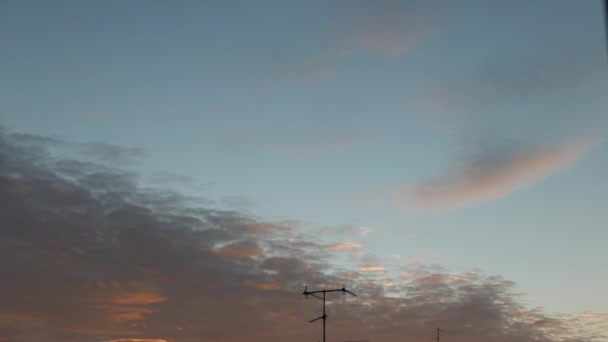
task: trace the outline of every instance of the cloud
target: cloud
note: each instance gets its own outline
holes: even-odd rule
[[[40,136],[31,134],[8,132],[6,137],[25,148],[29,148],[31,154],[37,149],[40,152],[48,152],[52,151],[54,155],[47,155],[43,157],[55,157],[64,158],[77,156],[80,162],[93,162],[100,164],[112,166],[123,166],[135,163],[147,155],[142,148],[134,147],[124,147],[102,142],[75,143],[56,136]],[[52,150],[42,148],[44,147],[52,148]],[[39,159],[44,156],[38,155]]]
[[[395,199],[400,206],[407,207],[412,206],[417,208],[433,210],[465,206],[484,201],[491,200],[506,196],[517,190],[524,188],[547,177],[552,174],[562,171],[573,166],[579,158],[589,150],[588,144],[567,144],[556,147],[544,147],[533,149],[510,151],[506,153],[490,153],[484,154],[479,157],[461,161],[450,168],[449,172],[439,179],[401,188],[395,191]]]
[[[377,227],[369,226],[346,225],[342,226],[337,226],[331,227],[327,226],[319,229],[318,233],[328,236],[346,237],[353,238],[368,237],[372,234],[383,228],[382,226],[375,226]]]
[[[336,243],[328,246],[330,250],[340,251],[356,249],[362,248],[363,246],[362,244],[350,242],[344,242],[340,243]]]
[[[227,125],[211,129],[200,136],[206,143],[216,144],[232,154],[246,154],[261,151],[302,160],[316,159],[330,155],[345,153],[360,144],[368,138],[369,134],[357,127],[360,121],[357,117],[346,123],[341,119],[325,111],[314,114],[300,116],[296,118],[285,115],[285,119],[292,120],[288,128],[281,130],[276,130],[276,122],[271,122],[270,117],[256,115],[239,118],[226,117]],[[247,111],[254,107],[259,109],[276,100],[271,100],[255,106],[248,106]],[[293,123],[297,121],[297,126]]]
[[[359,227],[361,236],[365,236],[369,235],[377,230],[377,228],[367,227]]]
[[[604,53],[596,46],[587,46],[582,42],[573,42],[566,47],[561,40],[559,46],[554,46],[550,43],[539,48],[506,51],[487,63],[482,65],[471,75],[471,79],[464,81],[465,88],[469,87],[475,93],[484,95],[485,100],[495,101],[499,99],[524,99],[532,95],[541,96],[548,93],[566,90],[571,91],[591,82],[595,82],[594,75],[605,67]]]
[[[308,159],[320,156],[344,153],[348,150],[359,144],[366,138],[364,134],[348,132],[341,129],[325,127],[317,127],[315,133],[304,138],[299,139],[293,136],[285,136],[268,146],[268,150],[302,159]]]
[[[365,1],[353,1],[329,4],[325,9],[334,19],[329,27],[321,25],[318,32],[307,43],[312,45],[308,48],[317,54],[292,56],[281,64],[282,76],[292,80],[311,85],[315,85],[333,80],[337,75],[341,65],[353,58],[366,54],[371,54],[375,57],[400,57],[410,52],[422,41],[428,38],[436,29],[435,24],[430,21],[428,17],[421,14],[410,4],[400,1],[382,1],[369,2]],[[294,50],[289,55],[298,53]]]
[[[101,341],[104,342],[168,342],[167,340],[161,339],[115,339],[117,340],[113,340]]]
[[[364,267],[361,267],[359,270],[362,272],[384,272],[387,270],[383,267],[375,266],[368,266]]]
[[[598,90],[606,88],[605,78],[599,77],[605,70],[605,53],[595,42],[583,40],[567,42],[559,39],[559,44],[547,40],[547,35],[522,39],[520,48],[503,50],[471,68],[467,61],[462,65],[456,64],[435,74],[429,74],[425,84],[418,87],[419,91],[406,94],[408,107],[414,105],[417,120],[458,138],[466,140],[480,140],[482,144],[491,144],[500,139],[519,137],[535,141],[545,141],[566,136],[605,136],[607,127],[602,93]]]
[[[298,58],[286,64],[282,70],[283,72],[283,77],[287,77],[289,80],[308,85],[315,85],[331,81],[336,75],[336,64],[345,58],[349,57],[350,52],[346,50],[337,50],[335,51],[327,51],[324,53],[320,53],[316,56],[311,56],[302,58]]]
[[[405,6],[402,2],[386,1],[363,2],[357,1],[324,5],[320,10],[330,14],[334,19],[330,23],[318,25],[301,38],[302,45],[283,44],[279,49],[266,50],[272,53],[265,59],[273,61],[271,72],[263,79],[252,84],[246,93],[237,95],[217,107],[223,113],[222,122],[228,124],[202,128],[198,136],[206,142],[217,145],[231,153],[242,154],[257,151],[270,152],[306,160],[344,153],[366,142],[370,135],[369,123],[363,123],[359,115],[370,105],[357,100],[351,102],[351,108],[332,108],[303,105],[307,113],[291,119],[288,111],[281,116],[286,119],[288,130],[276,131],[276,115],[270,122],[265,114],[275,112],[277,104],[292,96],[294,87],[309,94],[309,87],[323,85],[341,77],[340,73],[351,70],[352,62],[370,54],[376,57],[400,57],[410,52],[416,44],[428,37],[434,26],[423,16],[417,13],[412,6]],[[342,117],[346,110],[350,119],[345,121]]]
[[[304,284],[319,286],[349,285],[359,297],[337,301],[332,299],[330,329],[336,340],[363,339],[382,341],[431,339],[435,327],[442,326],[455,342],[477,339],[509,342],[532,341],[600,341],[607,318],[603,313],[588,313],[584,316],[548,315],[537,309],[526,308],[515,293],[515,284],[503,278],[478,272],[455,273],[428,266],[399,269],[412,275],[391,277],[373,257],[361,254],[361,270],[349,270],[333,264],[339,253],[289,225],[257,219],[237,211],[210,209],[171,193],[167,197],[157,191],[141,190],[130,172],[99,164],[74,160],[57,160],[46,143],[26,144],[1,131],[0,136],[0,267],[2,274],[0,285],[0,332],[6,341],[138,341],[159,342],[287,340],[301,342],[318,339],[320,330],[306,322],[317,315],[319,301],[299,300]],[[87,177],[97,175],[105,181],[92,182]]]
[[[605,107],[602,103],[603,97],[597,90],[605,88],[605,79],[596,76],[605,69],[604,53],[596,44],[586,40],[552,41],[541,31],[531,35],[526,31],[526,39],[521,39],[522,49],[502,49],[474,66],[455,64],[436,73],[431,72],[421,90],[407,95],[408,99],[404,104],[415,106],[416,120],[440,134],[445,140],[465,151],[455,164],[447,167],[447,171],[437,179],[403,186],[390,193],[398,205],[403,207],[427,210],[433,210],[460,207],[503,197],[573,165],[589,148],[588,144],[571,144],[555,145],[555,141],[570,141],[585,137],[590,140],[606,136]],[[527,151],[513,145],[513,141],[533,147]],[[480,145],[482,153],[471,158],[469,154],[478,152]]]
[[[142,182],[147,186],[159,188],[165,188],[165,191],[172,189],[196,190],[200,192],[208,191],[213,185],[209,183],[205,184],[200,183],[191,177],[176,174],[169,172],[154,172],[145,175],[142,179]]]
[[[425,38],[434,31],[434,26],[424,17],[416,13],[412,7],[402,2],[378,1],[359,6],[362,11],[359,13],[358,20],[352,22],[352,26],[349,31],[345,36],[360,48],[378,53],[385,56],[393,57],[397,57],[410,52],[417,43]]]

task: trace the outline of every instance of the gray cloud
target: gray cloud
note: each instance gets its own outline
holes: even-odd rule
[[[407,104],[413,104],[421,112],[420,119],[425,122],[430,119],[434,125],[459,136],[458,138],[486,145],[500,143],[512,139],[535,143],[585,136],[606,136],[606,126],[604,106],[599,100],[604,94],[600,91],[606,87],[605,68],[605,52],[595,42],[580,38],[577,42],[572,38],[561,40],[557,44],[541,34],[535,44],[522,45],[517,49],[507,50],[492,56],[488,56],[487,61],[475,66],[471,71],[465,66],[456,64],[436,75],[429,75],[426,85],[420,87],[421,91],[409,96]]]
[[[351,12],[352,19],[348,21],[341,36],[352,43],[357,47],[387,56],[395,57],[400,56],[411,51],[414,46],[434,31],[434,25],[425,17],[417,13],[413,4],[401,1],[388,1],[358,2],[354,1],[348,3],[347,12]]]
[[[85,155],[91,155],[101,161],[109,163],[113,165],[124,165],[125,163],[129,163],[136,159],[144,157],[145,153],[143,149],[135,147],[121,147],[104,143],[97,142],[95,143],[87,143],[78,145],[79,151]]]
[[[146,156],[145,152],[142,148],[134,147],[124,147],[101,142],[74,143],[57,136],[40,136],[31,134],[7,132],[6,137],[18,144],[22,148],[28,148],[32,153],[35,149],[49,153],[51,147],[53,152],[57,156],[63,158],[74,157],[78,157],[80,162],[93,162],[100,164],[112,166],[123,166],[126,164],[131,164]]]
[[[412,267],[391,278],[387,272],[363,272],[341,269],[330,262],[334,254],[327,247],[288,225],[256,219],[240,212],[209,209],[176,193],[161,193],[138,188],[135,174],[106,165],[52,158],[42,142],[24,141],[3,132],[0,136],[0,286],[0,340],[13,341],[224,341],[313,340],[320,335],[320,326],[305,322],[314,317],[320,302],[300,299],[303,284],[320,287],[346,283],[360,295],[354,300],[331,296],[328,336],[334,340],[367,339],[376,341],[429,340],[437,326],[445,328],[451,340],[457,342],[474,339],[505,341],[600,341],[600,328],[605,326],[607,317],[592,313],[576,316],[550,316],[537,309],[529,309],[521,305],[513,283],[500,277],[474,273],[452,273],[433,267]]]

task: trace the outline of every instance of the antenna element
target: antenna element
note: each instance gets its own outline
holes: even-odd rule
[[[326,311],[326,293],[331,292],[340,292],[343,294],[347,293],[355,297],[357,296],[352,292],[343,287],[339,289],[326,290],[308,291],[306,285],[303,294],[307,299],[309,295],[317,298],[323,301],[323,315],[314,319],[309,321],[309,324],[322,318],[323,322],[323,342],[326,342],[326,322],[327,318]],[[322,293],[322,297],[318,294]]]

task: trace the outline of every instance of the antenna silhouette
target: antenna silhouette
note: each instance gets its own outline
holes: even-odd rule
[[[437,328],[437,337],[430,340],[437,340],[435,341],[440,342],[440,331],[446,331],[439,328]]]
[[[605,0],[604,3],[604,20],[605,32],[606,46],[607,58],[608,56],[608,0]]]
[[[323,315],[314,319],[309,321],[309,323],[322,319],[323,321],[323,342],[326,342],[326,322],[327,318],[326,311],[326,293],[331,292],[342,292],[343,295],[347,293],[355,297],[357,296],[352,292],[348,290],[343,287],[339,289],[326,290],[308,291],[306,285],[303,294],[307,299],[309,295],[319,299],[323,301]],[[322,298],[319,294],[322,293]]]

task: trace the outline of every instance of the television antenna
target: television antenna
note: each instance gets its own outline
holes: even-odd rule
[[[433,340],[437,340],[435,341],[440,342],[440,332],[442,331],[446,331],[439,328],[437,328],[437,337],[435,338],[430,339]]]
[[[340,292],[345,295],[347,293],[355,297],[357,296],[352,292],[348,290],[344,287],[337,289],[325,290],[327,289],[312,291],[308,291],[307,287],[306,285],[303,294],[307,299],[309,295],[319,299],[323,301],[323,315],[314,319],[308,322],[311,323],[321,319],[323,320],[323,342],[326,342],[326,322],[327,318],[326,311],[326,293],[331,292]],[[320,295],[322,292],[322,296]]]

